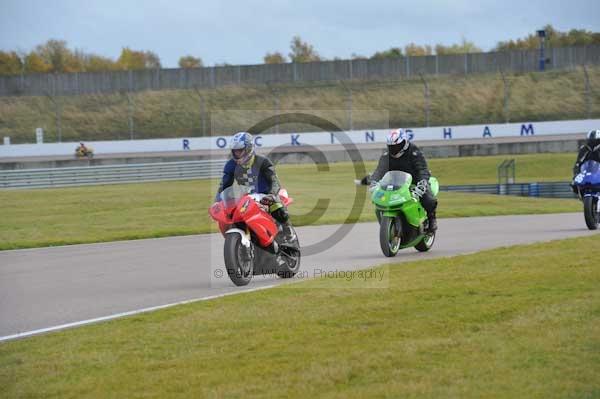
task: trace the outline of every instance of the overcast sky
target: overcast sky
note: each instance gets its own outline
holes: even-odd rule
[[[376,51],[413,42],[419,44],[451,44],[460,42],[463,37],[487,51],[500,41],[522,37],[549,23],[559,30],[578,28],[600,31],[600,0],[503,0],[499,1],[437,0],[334,0],[260,1],[138,0],[0,0],[0,49],[28,51],[51,38],[65,40],[69,46],[116,59],[125,46],[138,50],[151,50],[158,54],[164,67],[176,67],[180,56],[188,54],[201,57],[206,65],[226,62],[232,64],[260,64],[266,52],[280,51],[287,55],[291,38],[297,34],[313,45],[320,54],[328,58],[348,58],[354,53],[368,56]]]

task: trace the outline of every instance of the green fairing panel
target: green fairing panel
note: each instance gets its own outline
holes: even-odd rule
[[[425,211],[417,199],[413,198],[410,189],[412,182],[412,178],[408,173],[397,171],[392,171],[385,174],[377,188],[373,193],[371,197],[372,201],[380,212],[385,216],[393,217],[397,216],[400,212],[404,214],[408,223],[417,227],[427,218]],[[437,196],[439,189],[439,184],[435,176],[429,179],[430,188],[433,195]]]

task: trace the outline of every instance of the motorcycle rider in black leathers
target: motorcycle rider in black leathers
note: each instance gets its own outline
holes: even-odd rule
[[[429,179],[431,176],[426,160],[422,153],[416,145],[410,142],[407,133],[402,129],[394,129],[387,135],[387,150],[380,158],[376,169],[371,175],[369,179],[372,187],[389,171],[398,170],[411,174],[415,186],[412,193],[419,198],[421,204],[427,213],[429,222],[427,230],[434,233],[437,229],[437,222],[436,218],[437,200],[433,195],[429,187]]]
[[[585,145],[581,146],[575,163],[573,169],[573,177],[577,176],[580,172],[580,168],[583,163],[589,160],[600,162],[600,130],[591,130],[587,135],[587,140]]]

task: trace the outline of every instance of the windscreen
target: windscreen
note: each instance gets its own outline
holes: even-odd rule
[[[229,187],[228,187],[221,192],[220,197],[223,202],[225,207],[228,208],[234,206],[240,198],[247,194],[251,192],[251,188],[248,186],[239,186],[235,184]]]
[[[394,191],[395,190],[405,185],[408,180],[411,179],[411,175],[405,172],[399,171],[388,171],[379,182],[382,189],[386,189],[389,186],[393,186]]]

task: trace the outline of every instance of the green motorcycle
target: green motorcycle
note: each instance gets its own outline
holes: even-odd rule
[[[406,172],[398,171],[388,171],[376,185],[372,193],[371,199],[376,208],[377,217],[380,223],[380,229],[379,238],[382,251],[386,257],[394,257],[401,248],[413,247],[422,252],[428,251],[433,245],[435,238],[435,232],[427,232],[428,222],[426,211],[420,203],[418,197],[414,196],[411,190],[412,182],[412,176]],[[437,196],[439,189],[437,178],[431,177],[428,183],[433,196]]]

